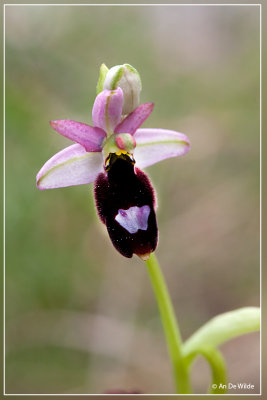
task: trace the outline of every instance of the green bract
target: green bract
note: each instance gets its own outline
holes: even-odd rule
[[[192,335],[185,343],[183,348],[184,356],[186,357],[191,355],[199,349],[209,347],[216,347],[233,338],[243,334],[252,332],[260,329],[260,309],[256,307],[246,307],[219,315],[213,318]]]
[[[183,344],[182,349],[183,357],[188,366],[192,363],[196,356],[203,356],[209,364],[212,372],[212,383],[210,393],[218,393],[222,394],[226,392],[227,380],[226,367],[224,359],[219,350],[218,347],[227,341],[241,335],[260,330],[260,309],[256,307],[246,307],[218,315],[210,320],[199,329]]]

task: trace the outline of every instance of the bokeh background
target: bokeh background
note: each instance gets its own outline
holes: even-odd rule
[[[174,129],[188,134],[192,145],[190,153],[178,159],[170,159],[147,169],[158,194],[158,221],[160,237],[157,253],[169,287],[184,339],[216,314],[245,306],[258,306],[260,299],[259,238],[259,93],[260,87],[259,64],[259,7],[255,6],[18,6],[6,6],[6,220],[6,393],[101,393],[113,389],[136,390],[146,393],[173,393],[172,376],[157,308],[144,265],[137,257],[129,260],[117,254],[95,212],[92,185],[39,192],[35,186],[35,175],[46,160],[70,143],[51,129],[47,121],[55,119],[72,119],[90,124],[99,67],[103,61],[109,67],[126,62],[132,64],[140,73],[143,83],[142,102],[154,101],[156,108],[144,126]],[[255,384],[254,394],[259,392],[259,334],[251,334],[224,344],[221,349],[228,364],[229,381]],[[209,368],[200,358],[193,367],[194,393],[204,393],[209,383]]]

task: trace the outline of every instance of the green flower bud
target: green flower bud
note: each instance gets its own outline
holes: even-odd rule
[[[102,76],[105,74],[103,85],[103,89],[113,90],[119,87],[123,90],[124,98],[123,108],[122,113],[127,114],[131,113],[135,108],[139,106],[140,100],[140,94],[142,86],[141,81],[139,74],[135,68],[128,64],[124,64],[116,66],[107,71],[103,71]]]

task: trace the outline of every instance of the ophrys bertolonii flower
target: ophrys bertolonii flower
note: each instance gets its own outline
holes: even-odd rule
[[[123,92],[119,86],[116,90],[104,90],[98,94],[95,100],[92,112],[93,126],[70,120],[58,120],[50,122],[51,126],[59,133],[77,143],[55,154],[51,159],[47,161],[37,175],[37,187],[42,190],[84,184],[95,183],[95,197],[96,205],[100,219],[106,226],[113,244],[118,251],[126,257],[131,257],[136,254],[143,259],[147,259],[157,246],[158,233],[155,210],[155,193],[148,177],[141,169],[168,158],[183,155],[189,150],[190,145],[187,136],[179,132],[163,129],[139,128],[153,111],[153,103],[142,104],[136,108],[127,116],[122,117],[123,99]]]

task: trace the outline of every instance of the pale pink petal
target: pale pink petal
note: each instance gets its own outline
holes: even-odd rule
[[[136,148],[134,151],[134,158],[135,158],[137,167],[144,168],[154,164],[165,159],[173,157],[180,156],[188,152],[190,147],[190,143],[186,135],[175,131],[162,129],[147,129],[138,129],[135,134],[134,137],[136,141]]]
[[[123,100],[123,92],[120,87],[115,90],[105,90],[101,92],[96,98],[94,104],[92,112],[93,125],[102,129],[108,133],[113,133],[116,126],[120,121],[122,112]]]
[[[80,144],[89,152],[96,152],[102,150],[101,146],[103,141],[107,134],[101,129],[97,127],[92,127],[86,124],[78,122],[71,120],[56,120],[54,121],[50,121],[50,125],[59,133],[67,138]]]
[[[133,135],[136,131],[143,123],[149,116],[153,110],[155,104],[151,103],[145,103],[143,104],[142,104],[138,107],[132,112],[121,122],[117,125],[115,129],[115,133],[129,133]]]
[[[87,152],[82,145],[74,144],[59,152],[46,162],[37,175],[36,180],[37,187],[41,190],[85,184],[93,182],[99,173],[103,171],[103,160],[102,153],[98,152]]]

